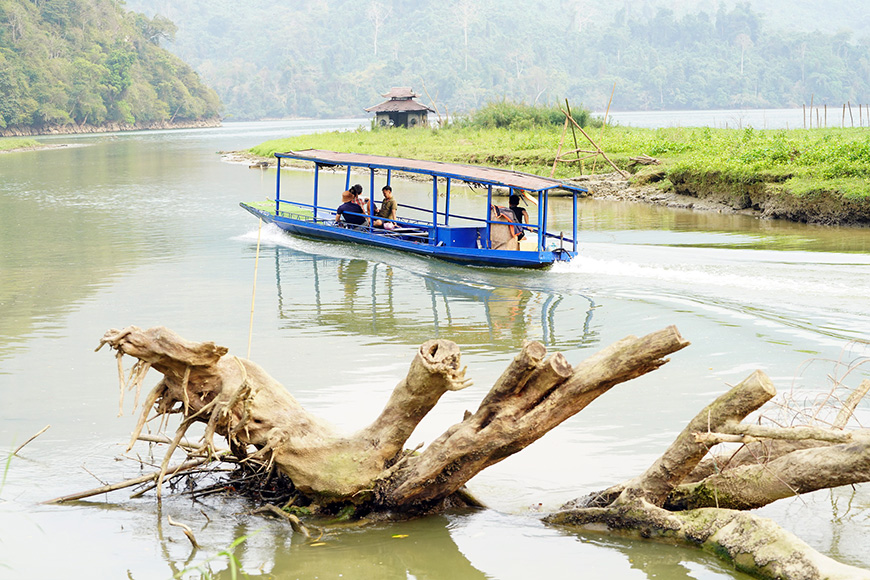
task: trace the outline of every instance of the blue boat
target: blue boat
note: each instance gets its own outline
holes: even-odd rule
[[[562,181],[510,170],[468,165],[309,149],[275,154],[278,163],[275,200],[256,204],[240,203],[241,207],[268,223],[273,223],[289,233],[310,238],[352,242],[432,257],[463,264],[496,267],[542,268],[558,261],[569,261],[577,254],[578,198],[587,194],[587,189]],[[354,214],[363,225],[354,225],[336,217],[335,196],[331,193],[328,207],[320,198],[319,185],[321,168],[346,167],[346,189],[350,187],[351,171],[369,170],[369,192],[380,191],[382,184],[376,184],[376,174],[389,186],[394,172],[432,177],[432,207],[424,208],[398,203],[400,216],[393,220],[370,215]],[[310,162],[314,165],[312,202],[308,204],[282,199],[281,170],[283,159]],[[450,208],[451,185],[459,181],[486,192],[488,214],[481,216],[452,215]],[[548,199],[554,190],[573,197],[573,228],[570,236],[547,231]],[[533,202],[529,223],[517,224],[512,210],[493,204],[493,189],[498,193],[518,194]],[[442,201],[439,205],[439,182],[443,188]]]

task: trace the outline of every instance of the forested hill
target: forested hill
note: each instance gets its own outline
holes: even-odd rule
[[[0,134],[19,134],[106,127],[137,127],[168,126],[201,122],[216,123],[220,108],[219,98],[213,90],[205,86],[196,73],[177,57],[159,46],[161,38],[171,38],[175,31],[175,25],[161,17],[152,19],[125,10],[119,0],[0,0]]]
[[[410,86],[422,94],[425,88],[443,112],[467,111],[501,98],[528,103],[555,103],[567,97],[574,104],[603,110],[615,85],[613,107],[619,110],[797,107],[812,101],[836,106],[870,102],[870,45],[851,32],[832,27],[862,18],[848,8],[857,0],[832,0],[824,5],[806,0],[780,1],[780,15],[792,10],[824,12],[817,20],[830,28],[812,33],[754,11],[750,4],[704,0],[698,2],[555,0],[302,0],[280,3],[253,0],[127,0],[130,7],[150,15],[161,14],[178,25],[176,42],[166,46],[192,65],[221,96],[228,118],[365,116],[363,109],[381,102],[380,95],[393,86]],[[753,5],[773,5],[775,0],[756,0]]]

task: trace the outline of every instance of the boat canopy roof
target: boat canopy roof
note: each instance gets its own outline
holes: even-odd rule
[[[510,170],[469,165],[364,154],[335,152],[326,150],[308,149],[304,150],[275,153],[275,157],[310,161],[322,166],[350,166],[394,170],[457,179],[462,181],[539,192],[554,189],[562,189],[573,192],[586,193],[586,189],[563,181]]]

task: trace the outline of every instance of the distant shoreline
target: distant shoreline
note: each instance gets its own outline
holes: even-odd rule
[[[212,118],[192,121],[168,122],[166,121],[128,124],[124,123],[109,123],[102,125],[78,124],[53,125],[40,127],[12,126],[0,130],[0,137],[30,137],[54,135],[65,135],[86,134],[149,130],[185,129],[194,128],[211,128],[221,126],[221,118]]]

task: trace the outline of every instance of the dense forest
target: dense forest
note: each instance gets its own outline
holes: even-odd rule
[[[574,104],[603,110],[614,90],[613,107],[618,110],[689,109],[797,106],[814,102],[835,105],[870,101],[870,45],[866,12],[856,0],[833,0],[824,6],[809,1],[754,0],[752,4],[704,0],[692,3],[651,1],[600,3],[584,0],[495,1],[491,0],[298,0],[285,5],[247,0],[189,0],[182,3],[169,0],[127,0],[130,7],[150,15],[160,14],[178,25],[177,37],[166,46],[192,65],[221,96],[228,118],[365,116],[364,108],[376,104],[391,86],[413,86],[425,104],[436,103],[440,112],[465,112],[502,99],[528,103],[556,103],[567,97]],[[840,29],[843,23],[856,24],[852,30]],[[823,31],[809,31],[814,24],[825,27]]]
[[[216,119],[221,111],[217,93],[203,84],[196,72],[177,57],[159,46],[161,39],[172,39],[176,26],[164,17],[150,18],[126,11],[119,0],[0,0],[0,130],[6,133],[55,130],[76,127],[98,127],[108,124],[123,126],[150,126]]]

